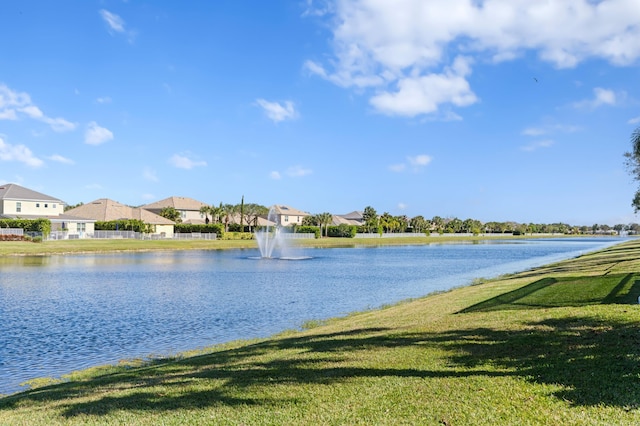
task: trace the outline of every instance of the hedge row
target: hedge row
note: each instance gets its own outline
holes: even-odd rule
[[[26,232],[35,232],[40,233],[45,236],[50,234],[51,230],[51,223],[49,219],[39,218],[41,219],[4,219],[0,220],[0,227],[7,228],[22,228]]]
[[[222,238],[224,231],[224,225],[216,223],[214,224],[184,224],[180,223],[175,225],[174,230],[175,233],[216,233],[218,238]]]
[[[327,229],[327,237],[331,237],[354,238],[358,230],[358,226],[354,225],[341,224],[336,226],[329,226]]]

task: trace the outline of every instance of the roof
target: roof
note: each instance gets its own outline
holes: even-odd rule
[[[4,184],[0,186],[0,200],[17,200],[40,201],[56,202],[64,204],[62,200],[21,186],[16,184]]]
[[[142,208],[134,208],[106,198],[102,198],[86,204],[84,204],[69,210],[65,213],[72,216],[89,219],[93,219],[97,221],[110,221],[130,219],[142,220],[143,222],[156,225],[172,225],[174,222]]]
[[[276,205],[272,206],[272,208],[276,213],[282,215],[303,216],[309,216],[310,214],[306,212],[301,211],[291,207],[283,205]]]
[[[152,203],[141,206],[141,208],[149,210],[159,210],[163,208],[169,207],[173,207],[177,210],[183,210],[199,211],[201,207],[208,206],[207,204],[197,200],[191,198],[185,197],[179,197],[173,196],[168,198]]]

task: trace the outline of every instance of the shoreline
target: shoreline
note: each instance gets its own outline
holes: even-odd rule
[[[37,256],[113,253],[122,252],[137,252],[203,250],[257,249],[256,240],[152,240],[106,239],[82,239],[76,240],[45,241],[40,243],[26,242],[0,242],[0,259],[4,257]],[[518,240],[556,238],[618,238],[625,240],[635,237],[613,236],[543,234],[524,235],[516,236],[499,234],[495,235],[461,236],[443,234],[435,236],[366,238],[330,238],[291,240],[291,246],[305,248],[343,248],[365,246],[411,245],[420,245],[457,242],[474,242],[500,240]]]
[[[290,332],[298,332],[307,328],[301,325],[301,328],[290,330],[282,330],[270,336],[254,338],[237,339],[199,347],[176,352],[160,353],[153,355],[119,359],[111,363],[92,366],[79,371],[85,371],[109,369],[116,366],[145,363],[150,363],[161,360],[179,359],[196,354],[207,352],[230,345],[247,344],[251,342],[265,341]],[[351,312],[342,316],[325,318],[321,320],[307,320],[302,323],[322,324],[338,320],[361,313],[368,312],[374,313],[388,307],[403,304],[416,300],[428,298],[437,295],[450,292],[478,284],[470,281],[469,283],[454,286],[445,290],[439,290],[416,297],[396,301],[389,304],[382,303],[379,307]],[[66,377],[75,373],[72,372],[55,377],[37,377],[24,382],[37,387],[47,384],[64,383]],[[558,263],[562,263],[591,252],[581,252],[563,260],[542,264],[525,269],[507,273],[506,276],[519,274],[528,271],[534,271]],[[166,248],[166,250],[121,250],[98,252],[94,251],[82,252],[55,253],[52,255],[64,255],[101,254],[135,252],[173,251]],[[489,278],[481,277],[482,283],[495,281],[504,275],[497,275]],[[25,392],[31,389],[23,389],[7,394],[0,394],[0,398]],[[453,240],[439,241],[443,243],[462,242],[458,239]],[[625,241],[612,242],[609,247],[623,243]],[[344,247],[344,245],[336,245],[332,247]],[[499,238],[505,240],[513,240],[510,238]],[[52,254],[43,254],[42,256],[48,256]],[[601,251],[606,249],[595,249]],[[237,249],[233,247],[227,249]],[[197,248],[193,250],[203,250]]]

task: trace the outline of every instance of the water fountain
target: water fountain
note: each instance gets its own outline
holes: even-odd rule
[[[269,259],[273,258],[274,251],[277,247],[281,249],[283,244],[283,239],[280,230],[280,225],[277,224],[277,216],[273,208],[271,208],[267,218],[269,222],[266,226],[254,232],[254,235],[260,251],[261,258]],[[271,225],[272,222],[275,225]]]
[[[260,229],[254,232],[254,236],[257,242],[260,253],[260,259],[300,260],[311,259],[311,257],[305,256],[291,256],[289,246],[280,225],[278,225],[277,215],[273,207],[269,211],[268,218],[268,224]]]

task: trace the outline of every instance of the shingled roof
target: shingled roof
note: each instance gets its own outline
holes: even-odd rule
[[[169,225],[174,224],[174,222],[142,208],[134,208],[106,198],[102,198],[66,211],[66,214],[82,218],[93,219],[97,221],[112,221],[126,219],[134,219],[141,220],[146,223],[157,225]]]
[[[191,211],[199,211],[201,207],[208,206],[207,204],[197,200],[191,198],[185,197],[179,197],[173,196],[168,198],[155,202],[141,206],[141,208],[149,210],[161,210],[162,208],[171,207],[175,208],[176,210]]]
[[[0,199],[9,200],[20,200],[39,201],[58,202],[56,203],[65,204],[62,200],[51,196],[34,191],[16,184],[4,184],[0,186]]]

